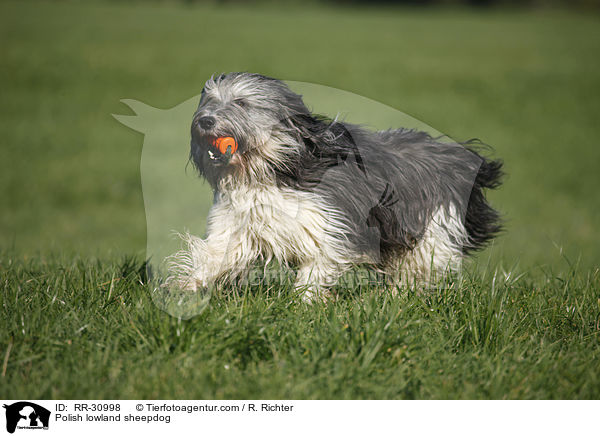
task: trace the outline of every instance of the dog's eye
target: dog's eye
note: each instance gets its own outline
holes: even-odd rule
[[[236,99],[235,101],[234,99],[234,103],[239,106],[243,108],[247,106],[247,104],[245,100],[243,99]]]

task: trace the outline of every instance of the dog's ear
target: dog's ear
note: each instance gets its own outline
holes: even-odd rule
[[[299,142],[303,142],[307,139],[314,137],[314,129],[316,121],[310,114],[306,113],[298,113],[285,118],[282,122],[289,129],[295,133],[298,138]]]
[[[330,133],[328,133],[331,121],[324,117],[312,114],[308,113],[297,113],[287,118],[282,121],[287,131],[294,135],[299,144],[303,144],[309,152],[316,153],[320,153],[320,150],[330,142]]]
[[[306,113],[308,114],[301,113],[293,116],[285,120],[288,124],[288,130],[291,130],[296,136],[298,143],[304,144],[306,150],[321,159],[325,158],[329,160],[331,165],[336,165],[340,162],[346,162],[351,155],[355,163],[362,172],[366,174],[365,166],[357,142],[358,138],[353,133],[346,124],[323,116]]]

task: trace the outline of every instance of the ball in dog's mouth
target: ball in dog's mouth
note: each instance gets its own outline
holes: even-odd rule
[[[234,137],[228,136],[223,137],[210,137],[209,140],[210,144],[223,156],[230,158],[237,151],[238,147],[237,142]],[[216,159],[214,151],[209,149],[209,154],[212,159]]]

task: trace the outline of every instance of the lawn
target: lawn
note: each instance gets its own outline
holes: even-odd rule
[[[468,398],[600,398],[600,231],[599,171],[600,53],[600,16],[548,10],[344,9],[314,5],[308,7],[191,5],[177,2],[127,3],[92,1],[0,2],[0,190],[0,361],[0,397],[9,398]],[[326,305],[305,306],[286,283],[241,288],[228,295],[215,295],[205,313],[189,320],[177,320],[155,306],[141,271],[146,254],[146,221],[140,172],[143,136],[118,123],[110,114],[131,114],[119,100],[130,97],[164,110],[198,95],[204,81],[215,71],[254,71],[288,80],[321,84],[366,96],[412,116],[460,141],[476,137],[491,145],[506,166],[505,185],[488,196],[505,217],[505,234],[467,266],[465,277],[430,294],[403,292],[397,296],[372,286],[338,289],[339,299]]]

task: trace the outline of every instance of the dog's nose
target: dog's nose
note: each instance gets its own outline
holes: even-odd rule
[[[212,128],[215,124],[215,118],[211,116],[203,116],[198,119],[198,123],[200,127],[207,130]]]

